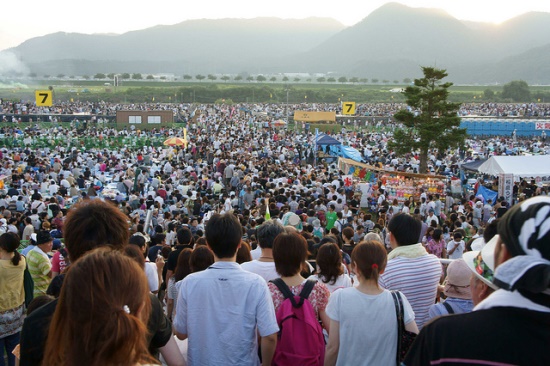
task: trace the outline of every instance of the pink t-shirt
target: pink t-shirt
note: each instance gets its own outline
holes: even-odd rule
[[[64,273],[63,272],[67,266],[67,262],[63,255],[58,251],[53,255],[53,256],[51,260],[52,266],[52,272],[60,273]]]

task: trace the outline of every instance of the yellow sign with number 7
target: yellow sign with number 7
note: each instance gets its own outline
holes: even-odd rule
[[[52,106],[53,102],[53,94],[51,90],[37,90],[35,92],[36,106]]]
[[[347,115],[355,115],[356,102],[343,102],[342,114]]]

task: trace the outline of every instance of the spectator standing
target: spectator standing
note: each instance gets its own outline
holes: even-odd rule
[[[502,218],[498,225],[498,235],[482,249],[477,265],[483,275],[500,288],[478,304],[471,313],[448,317],[440,317],[429,324],[421,331],[404,360],[404,365],[425,365],[429,364],[448,365],[464,364],[487,365],[546,365],[550,364],[550,353],[546,351],[550,341],[550,235],[550,198],[541,196],[526,200],[512,207]],[[489,267],[485,262],[493,260],[496,269],[494,274],[488,271]]]
[[[401,291],[407,298],[410,303],[415,314],[416,323],[420,330],[428,318],[428,309],[435,301],[442,271],[442,267],[437,257],[428,253],[421,243],[417,243],[421,228],[421,223],[410,215],[396,214],[388,224],[388,235],[392,250],[388,256],[388,262],[385,272],[380,275],[380,284],[384,289]]]
[[[215,263],[206,270],[189,275],[181,283],[178,298],[174,326],[179,339],[188,339],[188,362],[189,366],[206,364],[235,365],[252,365],[256,366],[260,364],[257,349],[258,333],[261,338],[262,363],[270,365],[276,343],[278,329],[272,300],[265,280],[258,275],[243,270],[236,262],[236,254],[241,242],[242,230],[240,223],[234,215],[229,214],[215,214],[209,219],[205,229],[207,243],[214,253]],[[223,298],[223,306],[206,306],[206,304],[220,304]]]
[[[327,309],[327,313],[330,319],[330,331],[325,360],[325,366],[340,365],[394,365],[397,352],[398,324],[393,297],[391,292],[380,287],[378,281],[379,274],[384,271],[387,261],[386,250],[380,242],[368,241],[357,244],[352,253],[352,268],[359,280],[359,286],[338,290],[331,295]],[[405,329],[418,334],[418,329],[414,320],[415,315],[405,296],[401,295],[403,303]],[[371,333],[365,329],[377,329]]]

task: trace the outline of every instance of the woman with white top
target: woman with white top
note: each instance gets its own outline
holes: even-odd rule
[[[344,267],[342,263],[342,254],[337,244],[333,243],[326,243],[319,248],[316,260],[317,268],[317,274],[311,276],[307,279],[317,280],[324,283],[331,293],[340,288],[352,287],[352,282],[349,276],[344,271]]]
[[[325,366],[342,365],[390,365],[395,364],[397,352],[397,346],[398,324],[392,292],[379,287],[378,280],[380,274],[384,272],[387,262],[387,256],[386,251],[382,244],[376,241],[363,241],[353,249],[351,267],[359,279],[359,286],[339,290],[332,293],[325,311],[330,319],[330,332],[325,357]],[[418,334],[418,329],[414,320],[414,312],[404,295],[400,294],[403,304],[405,329]]]

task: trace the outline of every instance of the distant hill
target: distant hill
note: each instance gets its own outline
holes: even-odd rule
[[[550,84],[550,36],[550,13],[533,12],[524,14],[499,25],[461,21],[438,9],[412,8],[396,3],[389,3],[374,11],[357,24],[347,28],[333,19],[311,18],[300,20],[286,20],[275,18],[200,20],[190,20],[175,25],[159,26],[117,35],[91,35],[71,33],[57,33],[31,39],[9,50],[32,71],[37,73],[76,75],[116,72],[196,74],[226,74],[244,72],[255,74],[306,72],[394,80],[419,77],[421,65],[448,69],[450,80],[456,83],[503,83],[520,78],[532,84]]]

